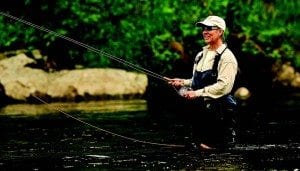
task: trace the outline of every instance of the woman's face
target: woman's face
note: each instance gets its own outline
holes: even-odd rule
[[[204,40],[207,44],[212,44],[217,41],[217,40],[221,38],[223,31],[219,28],[215,26],[204,26],[203,25],[202,30],[203,28],[202,33]]]

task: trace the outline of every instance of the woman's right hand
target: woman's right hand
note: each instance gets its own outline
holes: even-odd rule
[[[167,83],[171,85],[176,87],[180,87],[184,86],[184,79],[176,78],[170,79],[172,78],[163,77],[166,79]]]

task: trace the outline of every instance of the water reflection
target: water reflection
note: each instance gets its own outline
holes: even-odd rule
[[[175,148],[138,143],[97,130],[70,118],[58,112],[56,108],[61,109],[84,121],[104,129],[126,136],[150,142],[182,144],[188,134],[187,123],[179,122],[175,120],[156,120],[148,116],[146,102],[142,100],[124,101],[111,101],[82,102],[78,103],[53,103],[49,105],[32,105],[22,104],[6,106],[0,110],[0,170],[42,170],[49,169],[53,170],[64,169],[91,170],[95,169],[122,170],[242,170],[253,170],[282,169],[291,170],[299,168],[300,150],[299,142],[295,141],[281,144],[241,144],[227,151],[210,151],[194,152],[188,151],[184,148]]]
[[[22,115],[26,116],[37,115],[43,115],[56,112],[57,108],[67,112],[79,112],[83,111],[87,113],[109,113],[121,111],[125,112],[126,111],[130,112],[131,111],[146,111],[146,102],[143,100],[107,100],[105,101],[94,101],[80,102],[74,103],[76,102],[60,103],[38,104],[16,104],[8,105],[4,107],[0,108],[0,115]]]

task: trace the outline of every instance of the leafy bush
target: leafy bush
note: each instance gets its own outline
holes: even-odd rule
[[[2,2],[2,7],[1,11],[6,12],[50,29],[60,34],[77,40],[116,57],[121,58],[131,63],[163,73],[172,69],[173,61],[180,56],[170,49],[170,42],[174,41],[182,43],[186,49],[186,53],[193,57],[203,44],[200,31],[195,28],[194,23],[199,20],[211,14],[218,15],[225,18],[228,26],[227,37],[236,37],[241,48],[239,53],[246,53],[253,56],[265,56],[279,60],[284,59],[292,61],[296,66],[300,67],[299,40],[300,35],[298,31],[299,25],[298,21],[300,2],[283,0],[267,1],[252,0],[246,1],[212,0],[204,1],[190,0],[166,1],[154,0],[150,1],[144,0],[90,0],[82,1],[78,0],[68,1],[64,0],[50,1],[43,0],[37,1],[30,0],[22,1],[11,0]],[[0,36],[1,51],[12,49],[32,49],[37,48],[46,52],[49,47],[56,43],[59,38],[52,34],[43,32],[1,16],[0,20],[1,38]],[[68,44],[66,48],[71,58],[79,64],[89,67],[116,67],[127,68],[124,64],[112,60],[106,56],[91,52],[81,47]]]

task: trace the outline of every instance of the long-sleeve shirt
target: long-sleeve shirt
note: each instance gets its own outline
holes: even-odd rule
[[[227,48],[223,53],[220,59],[217,69],[218,69],[218,73],[217,82],[211,85],[205,87],[201,89],[194,90],[197,96],[200,97],[207,97],[215,99],[223,96],[230,93],[233,87],[235,79],[238,69],[238,64],[236,59],[234,55],[231,51],[231,50]],[[209,50],[209,46],[205,46],[202,51],[197,54],[196,58],[197,58],[202,55],[202,57],[199,62],[194,64],[193,68],[193,72],[198,71],[202,72],[207,70],[211,70],[214,62],[214,60],[216,53],[217,53],[221,54],[224,49],[226,48],[226,44],[222,44],[216,51]],[[192,78],[184,80],[184,85],[187,86],[191,86],[192,82]]]

